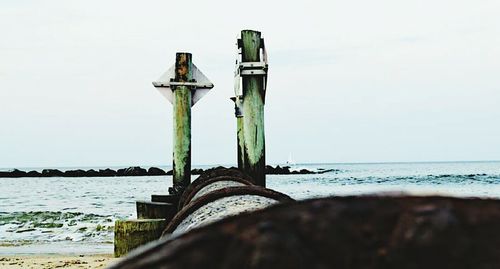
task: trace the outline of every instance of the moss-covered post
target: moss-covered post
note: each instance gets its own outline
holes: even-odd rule
[[[124,256],[129,252],[134,249],[147,243],[159,239],[168,222],[164,219],[140,219],[138,220],[119,220],[115,221],[114,236],[114,257],[120,257]]]
[[[243,150],[242,154],[243,162],[243,171],[252,177],[257,185],[265,186],[265,146],[264,123],[264,103],[265,97],[264,80],[264,76],[258,75],[246,75],[242,76],[242,114]],[[260,51],[263,46],[260,32],[251,30],[243,30],[241,33],[241,61],[243,65],[246,62],[261,62]]]
[[[196,66],[192,61],[192,55],[189,53],[181,52],[176,54],[176,59],[174,65],[167,70],[158,80],[153,82],[153,86],[173,105],[173,187],[169,189],[169,193],[174,197],[178,197],[190,183],[191,171],[191,107],[196,103],[215,86],[210,81]]]
[[[173,92],[173,133],[173,189],[176,194],[181,194],[185,188],[189,185],[191,173],[191,114],[192,96],[190,87],[186,86],[176,86],[172,88]],[[192,55],[189,53],[177,53],[175,65],[175,82],[192,82],[193,77],[192,72]]]

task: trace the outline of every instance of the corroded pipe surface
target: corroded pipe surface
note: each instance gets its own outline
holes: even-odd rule
[[[212,223],[221,219],[247,212],[255,211],[280,202],[289,202],[294,201],[289,196],[272,190],[263,188],[259,186],[252,185],[246,186],[229,187],[217,190],[206,194],[188,204],[180,211],[176,214],[162,234],[166,235],[171,233],[175,235],[182,233],[194,228],[203,226]]]
[[[244,186],[248,186],[253,185],[251,182],[242,178],[234,176],[216,176],[218,177],[211,178],[197,184],[187,196],[183,206],[185,206],[197,198],[210,192],[229,187]]]
[[[231,217],[173,238],[165,238],[117,263],[111,269],[165,268],[368,268],[497,268],[500,263],[500,237],[497,232],[500,225],[500,200],[465,199],[441,197],[336,197],[277,205],[257,212]]]
[[[255,211],[281,202],[294,201],[287,195],[254,185],[254,180],[250,178],[237,169],[233,168],[228,169],[222,167],[205,171],[203,174],[187,187],[180,198],[179,206],[179,211],[172,219],[163,233],[164,236],[181,234],[189,231],[192,229],[207,225],[225,218],[247,212]]]
[[[239,170],[235,168],[230,168],[219,167],[215,168],[209,169],[205,171],[187,187],[180,197],[178,206],[180,210],[185,204],[188,197],[196,187],[204,182],[208,179],[217,177],[222,176],[231,176],[244,179],[253,183],[253,179],[243,173]]]

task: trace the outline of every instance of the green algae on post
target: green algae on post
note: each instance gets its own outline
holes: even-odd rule
[[[173,179],[174,191],[177,193],[181,193],[190,182],[191,170],[191,108],[192,100],[191,89],[187,86],[176,86],[174,90],[173,105],[174,114],[173,115],[174,128],[173,133]],[[177,53],[175,65],[175,82],[191,82],[193,77],[192,72],[192,57],[190,53]]]
[[[160,238],[162,232],[166,226],[166,220],[162,219],[141,219],[139,220],[119,220],[115,222],[114,234],[115,232],[114,241],[114,257],[120,257],[126,255],[130,251],[140,246],[157,239]]]
[[[265,146],[264,123],[264,103],[265,99],[264,76],[260,75],[250,75],[242,77],[243,95],[243,119],[241,129],[238,125],[238,130],[243,132],[242,138],[243,138],[242,166],[243,171],[253,178],[256,184],[262,186],[266,186],[265,165]],[[242,62],[257,62],[261,61],[260,56],[260,51],[262,45],[261,33],[257,31],[247,30],[241,31],[242,58]]]

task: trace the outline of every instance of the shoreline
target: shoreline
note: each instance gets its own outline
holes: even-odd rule
[[[96,255],[107,255],[113,253],[113,243],[101,243],[89,242],[85,243],[81,242],[45,242],[43,243],[34,242],[30,243],[17,245],[8,245],[0,246],[0,257],[25,256],[35,256],[39,255],[46,256],[50,256],[57,255],[61,256]]]
[[[67,254],[24,254],[22,255],[0,255],[0,268],[6,269],[29,268],[51,269],[56,268],[104,268],[118,261],[120,258],[114,258],[113,254],[75,254],[71,255]]]

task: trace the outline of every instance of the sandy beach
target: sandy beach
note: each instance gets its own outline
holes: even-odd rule
[[[13,256],[6,256],[0,257],[0,268],[4,269],[25,268],[41,269],[64,268],[76,268],[80,269],[85,268],[104,268],[109,265],[118,260],[110,254],[97,254],[93,255],[79,255],[75,256],[63,255],[49,255],[39,256],[29,255],[23,256],[19,255]]]

